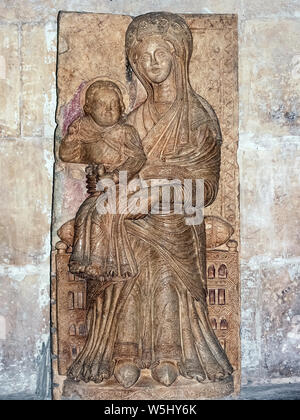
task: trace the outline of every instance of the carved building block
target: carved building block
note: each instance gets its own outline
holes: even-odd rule
[[[161,374],[151,362],[145,359],[136,363],[141,372],[138,381],[126,390],[119,385],[118,374],[99,384],[78,382],[64,379],[68,369],[72,367],[84,345],[88,343],[86,321],[89,303],[94,304],[86,290],[89,278],[85,280],[71,273],[69,267],[74,231],[74,219],[79,207],[87,197],[85,186],[85,161],[78,159],[64,162],[58,152],[62,139],[67,138],[70,125],[85,118],[83,95],[91,84],[98,80],[115,82],[120,90],[125,106],[125,113],[129,114],[149,100],[149,93],[131,70],[137,71],[129,45],[133,41],[128,38],[127,50],[132,69],[125,57],[125,35],[132,17],[115,15],[62,13],[59,20],[58,97],[56,143],[56,166],[53,243],[59,238],[64,242],[57,243],[56,264],[56,275],[53,279],[53,293],[55,298],[53,322],[56,332],[53,336],[53,349],[57,351],[58,363],[53,364],[55,382],[61,384],[55,392],[55,398],[71,398],[75,396],[87,399],[116,399],[120,398],[149,399],[163,398],[168,399],[199,399],[225,395],[232,391],[232,378],[229,376],[219,382],[198,383],[195,377],[188,379],[185,362],[176,362],[176,352],[171,344],[170,351],[175,357],[168,368],[183,363],[178,377],[168,390],[162,385]],[[239,389],[240,366],[239,323],[240,310],[239,287],[239,216],[237,151],[238,139],[237,54],[237,17],[232,15],[182,15],[189,27],[193,38],[193,51],[189,71],[192,88],[212,105],[220,124],[222,135],[221,159],[219,189],[217,197],[205,211],[206,245],[206,270],[208,317],[212,328],[227,356],[235,372],[235,390]],[[157,23],[161,16],[156,19],[149,18],[150,28],[145,25],[138,30],[151,32],[151,25],[161,33],[168,17]],[[135,222],[128,230],[129,241],[134,247],[136,235],[141,233]],[[139,268],[144,271],[144,262],[156,254],[146,247]],[[172,28],[173,34],[180,32],[180,21],[175,19]],[[163,102],[156,107],[163,113],[171,112]],[[148,161],[150,156],[147,144],[144,140],[143,145]],[[115,349],[128,347],[128,343],[116,343]],[[134,303],[127,303],[133,305],[129,312],[134,320]],[[115,291],[122,286],[111,286]],[[169,287],[163,287],[162,296]],[[94,192],[95,182],[89,192]],[[175,310],[173,317],[174,323],[177,315]],[[163,281],[163,271],[159,280]],[[170,298],[174,299],[170,288]],[[161,235],[162,242],[166,235]],[[181,301],[179,308],[183,310]],[[161,160],[165,164],[164,156]]]
[[[56,279],[57,283],[56,290],[58,320],[57,327],[58,351],[58,370],[60,375],[65,375],[68,368],[83,348],[86,338],[86,284],[84,280],[76,279],[74,275],[69,272],[68,266],[70,254],[66,253],[58,253],[56,256],[56,271],[57,275]]]
[[[240,306],[239,264],[239,254],[234,247],[229,251],[217,250],[211,251],[207,251],[207,260],[208,274],[207,279],[208,297],[207,301],[208,305],[208,310],[210,321],[221,344],[225,350],[232,365],[235,369],[237,378],[236,385],[238,387],[240,371],[240,336],[239,332],[240,324],[240,314],[239,310]],[[209,272],[215,274],[210,276]]]

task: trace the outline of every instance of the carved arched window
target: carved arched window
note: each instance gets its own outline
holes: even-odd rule
[[[74,360],[77,356],[77,350],[76,346],[72,346],[71,349],[72,360],[73,358]]]
[[[208,278],[215,278],[215,267],[213,264],[209,266],[208,269]]]
[[[74,274],[73,274],[69,272],[68,273],[68,281],[73,282],[75,281],[75,277]]]
[[[84,307],[84,299],[83,294],[82,292],[78,292],[77,295],[77,308],[79,309],[83,309]]]
[[[216,302],[215,295],[215,289],[210,289],[208,294],[209,298],[209,304],[211,305],[215,305],[215,300]]]
[[[74,309],[74,294],[73,292],[69,292],[68,295],[68,309]]]
[[[218,272],[218,277],[221,278],[227,278],[227,268],[225,264],[223,264],[219,267]]]
[[[220,305],[224,305],[226,304],[225,299],[225,289],[219,289],[218,292],[218,304]]]
[[[81,336],[85,336],[86,334],[86,328],[85,324],[80,324],[79,327],[79,335]]]
[[[220,344],[225,351],[226,349],[226,340],[225,339],[221,339],[219,340]]]
[[[217,322],[215,318],[212,318],[211,321],[211,325],[214,330],[217,330]]]
[[[75,336],[76,334],[76,326],[73,324],[72,324],[69,329],[69,335],[71,336]]]
[[[227,320],[223,318],[224,319],[221,319],[220,325],[220,329],[223,330],[227,330],[228,328],[228,324]]]

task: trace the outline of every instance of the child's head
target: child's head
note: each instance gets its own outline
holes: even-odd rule
[[[125,109],[121,92],[117,85],[110,81],[103,81],[99,80],[90,85],[86,92],[84,110],[86,114],[90,115],[97,124],[101,126],[111,126],[119,121]]]

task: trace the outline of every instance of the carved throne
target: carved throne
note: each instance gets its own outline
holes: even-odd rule
[[[235,390],[239,391],[240,373],[240,338],[239,334],[240,314],[239,253],[239,183],[237,159],[238,135],[237,52],[237,17],[233,15],[182,15],[190,27],[194,42],[194,48],[190,66],[190,77],[193,88],[211,104],[219,119],[223,138],[219,193],[213,205],[206,209],[207,265],[207,303],[211,324],[235,371]],[[75,216],[76,211],[85,197],[85,183],[77,164],[65,164],[57,159],[55,167],[55,191],[53,227],[52,276],[52,344],[54,383],[54,398],[61,399],[61,387],[64,382],[67,369],[83,347],[86,339],[86,281],[69,273],[68,264],[72,250],[73,236],[73,224],[69,219]],[[137,79],[128,82],[125,71],[126,63],[123,49],[114,49],[114,61],[106,58],[111,56],[112,40],[118,31],[118,45],[123,45],[126,29],[131,21],[131,16],[64,13],[60,18],[58,69],[59,100],[57,110],[56,150],[57,150],[65,129],[78,113],[80,91],[86,80],[91,80],[99,75],[107,75],[123,83],[128,92],[135,92],[136,102],[142,101],[143,97]],[[160,399],[173,398],[167,389],[159,394]],[[86,60],[77,62],[74,57],[82,54],[83,44]],[[128,391],[121,390],[118,395],[123,398],[131,398]],[[101,45],[101,53],[95,54],[94,45]],[[78,42],[78,28],[81,24],[84,28]],[[128,100],[126,106],[130,110],[135,105]],[[189,398],[193,398],[192,387],[189,387]],[[66,47],[73,39],[71,52]],[[179,389],[175,398],[180,399]],[[88,41],[91,35],[94,42]],[[101,393],[104,400],[106,394]]]
[[[239,371],[239,314],[237,310],[239,303],[239,279],[237,242],[229,239],[233,233],[233,229],[229,223],[216,216],[205,216],[207,247],[207,299],[210,322],[235,371]],[[57,242],[53,257],[55,264],[55,283],[54,298],[56,305],[56,314],[58,371],[60,375],[65,375],[68,368],[84,346],[87,332],[86,323],[87,302],[86,281],[70,273],[68,265],[72,249],[74,230],[74,223],[72,219],[63,225],[58,232],[61,241]],[[226,249],[217,249],[226,243]]]

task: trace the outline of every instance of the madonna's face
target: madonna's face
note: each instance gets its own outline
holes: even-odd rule
[[[170,74],[172,66],[172,55],[170,51],[170,48],[167,43],[160,39],[155,39],[151,38],[142,42],[138,49],[137,55],[137,59],[139,70],[145,75],[147,79],[154,83],[161,83],[165,81]]]

